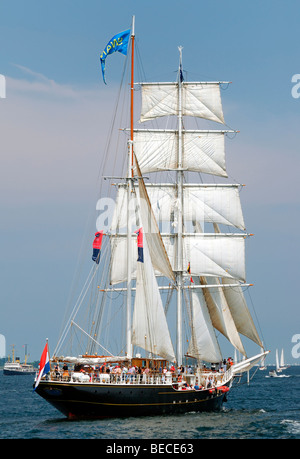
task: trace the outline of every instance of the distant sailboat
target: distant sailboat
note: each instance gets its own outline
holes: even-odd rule
[[[275,357],[276,361],[275,360],[276,365],[276,369],[269,372],[269,376],[275,377],[279,376],[278,373],[281,373],[284,368],[282,368],[279,362],[279,358],[278,349],[276,349]],[[283,355],[280,356],[283,357]]]
[[[279,373],[283,370],[280,368],[279,359],[278,349],[276,349],[276,372]]]
[[[289,367],[285,364],[284,359],[284,352],[283,348],[281,352],[280,363],[280,369],[283,370],[287,369]]]

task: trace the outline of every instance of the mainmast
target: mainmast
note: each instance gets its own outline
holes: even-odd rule
[[[183,270],[182,262],[183,258],[182,256],[183,252],[182,247],[183,221],[183,177],[182,160],[183,156],[182,147],[182,74],[182,48],[180,45],[179,50],[180,58],[179,62],[178,81],[178,153],[177,184],[178,212],[177,247],[177,321],[177,364],[182,365],[182,292]]]
[[[127,256],[127,298],[126,321],[126,353],[128,357],[132,357],[131,328],[131,305],[132,301],[131,288],[131,267],[132,263],[131,236],[131,222],[129,209],[131,209],[131,200],[133,183],[133,116],[134,94],[134,54],[135,24],[135,19],[134,15],[132,21],[131,44],[131,97],[130,120],[130,139],[128,143],[128,161],[127,184]]]

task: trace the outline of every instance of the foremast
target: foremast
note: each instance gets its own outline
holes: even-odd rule
[[[182,47],[178,47],[180,57],[179,61],[178,80],[178,152],[178,156],[177,183],[178,209],[178,222],[177,245],[177,272],[176,276],[177,284],[177,361],[178,365],[182,364],[183,349],[182,340],[182,298],[183,276],[183,268],[182,264],[183,258],[183,240],[182,242],[183,234],[183,166],[182,161],[183,157],[182,136],[182,83],[183,79],[182,74]]]
[[[134,125],[133,127],[134,119],[133,117],[134,113],[134,54],[135,32],[135,18],[134,15],[132,20],[131,43],[131,79],[130,92],[131,96],[130,111],[130,139],[128,142],[128,160],[127,183],[127,210],[131,209],[131,204],[133,185],[133,179],[134,175],[133,170],[133,147]],[[131,358],[132,354],[131,320],[132,300],[132,278],[131,274],[132,258],[132,237],[131,235],[132,231],[131,224],[130,213],[128,210],[127,215],[127,297],[126,320],[126,356]]]

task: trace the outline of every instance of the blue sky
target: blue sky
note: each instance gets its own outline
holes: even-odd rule
[[[227,149],[227,168],[236,180],[246,184],[242,197],[243,209],[248,230],[255,235],[247,245],[247,279],[252,283],[251,296],[266,345],[273,353],[269,361],[274,361],[276,347],[285,349],[286,358],[292,363],[300,363],[291,356],[293,335],[300,333],[298,286],[299,272],[299,241],[297,233],[299,221],[299,140],[300,100],[292,97],[292,75],[300,73],[299,54],[299,31],[300,7],[297,2],[269,0],[246,2],[236,0],[203,2],[171,0],[146,2],[139,0],[105,2],[101,0],[54,0],[50,2],[31,0],[0,0],[0,73],[6,77],[6,99],[0,99],[0,156],[1,254],[0,333],[6,337],[7,353],[13,343],[22,356],[24,343],[28,344],[31,359],[39,359],[46,336],[55,347],[65,306],[68,301],[78,262],[78,253],[85,250],[87,222],[95,209],[98,165],[106,141],[124,56],[111,56],[107,64],[107,87],[102,82],[99,56],[108,41],[113,35],[130,27],[132,15],[136,16],[136,39],[147,80],[172,80],[178,67],[178,45],[183,46],[183,66],[190,80],[227,80],[233,82],[223,94],[223,109],[228,125],[241,131]]]

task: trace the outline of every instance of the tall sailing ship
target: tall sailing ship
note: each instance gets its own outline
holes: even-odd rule
[[[130,95],[130,127],[124,131],[128,138],[128,146],[124,153],[127,163],[124,180],[115,176],[104,178],[114,183],[116,192],[115,208],[109,228],[98,227],[95,235],[92,268],[52,356],[50,373],[43,375],[41,367],[35,391],[68,417],[101,417],[155,415],[203,411],[220,410],[227,397],[235,377],[249,371],[268,352],[264,351],[248,358],[241,338],[242,334],[262,348],[262,343],[247,306],[243,291],[247,286],[245,278],[245,241],[247,237],[239,196],[240,184],[226,183],[225,138],[232,130],[213,130],[187,129],[188,119],[200,118],[225,125],[219,88],[227,82],[188,82],[183,78],[182,61],[182,48],[179,48],[179,64],[176,82],[134,83],[134,53],[135,37],[133,20],[129,43],[131,70]],[[174,127],[135,129],[134,114],[136,87],[141,90],[141,122],[146,126],[158,119],[176,120]],[[220,333],[244,356],[239,363],[223,355],[218,337]],[[91,307],[85,327],[79,325],[79,312],[87,302]],[[117,316],[110,343],[106,345],[107,325]],[[202,174],[224,179],[223,183],[203,183]],[[75,336],[82,347],[78,354],[74,353]],[[71,353],[61,353],[67,342]],[[113,350],[119,338],[121,342],[117,352]],[[111,46],[119,45],[116,39],[111,41]],[[122,305],[125,311],[118,315]],[[104,312],[107,303],[109,313]]]

